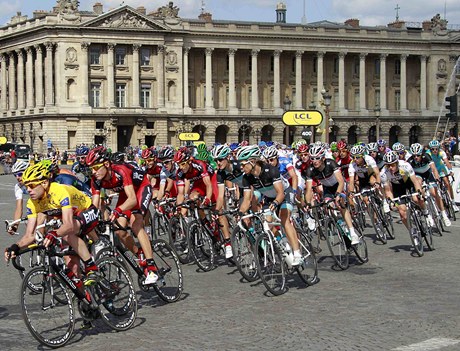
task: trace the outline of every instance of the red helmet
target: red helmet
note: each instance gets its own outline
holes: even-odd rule
[[[86,164],[89,166],[93,166],[93,165],[101,163],[110,159],[110,155],[106,148],[102,146],[98,146],[91,150],[89,152],[86,159]]]
[[[337,149],[340,150],[347,149],[348,147],[347,143],[344,141],[342,140],[338,142],[337,145]]]
[[[144,159],[148,159],[155,158],[159,155],[158,154],[157,150],[152,147],[145,149],[142,151],[141,158]]]
[[[303,144],[299,145],[297,149],[298,153],[306,153],[308,150],[308,145],[306,144]]]
[[[190,154],[187,149],[181,148],[175,153],[174,158],[173,157],[174,162],[179,163],[186,161],[190,159]]]

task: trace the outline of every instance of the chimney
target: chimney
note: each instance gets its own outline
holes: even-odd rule
[[[98,2],[93,5],[93,12],[98,15],[99,15],[103,14],[103,5],[100,3]]]
[[[137,11],[138,12],[143,15],[146,15],[146,8],[143,6],[141,6],[136,9]]]
[[[277,20],[276,18],[276,23],[286,23],[286,6],[283,2],[279,2],[277,5],[276,12]]]
[[[359,28],[359,21],[360,23],[359,19],[349,19],[345,21],[345,25],[347,25],[353,28]]]
[[[209,23],[212,22],[212,14],[208,12],[202,12],[198,17],[199,19]]]

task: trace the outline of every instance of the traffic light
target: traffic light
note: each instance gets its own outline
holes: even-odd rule
[[[455,121],[457,118],[457,95],[453,95],[445,98],[446,104],[446,109],[449,111],[445,114],[447,118]]]

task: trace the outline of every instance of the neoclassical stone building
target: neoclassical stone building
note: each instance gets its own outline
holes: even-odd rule
[[[285,23],[286,7],[280,3],[273,23],[214,21],[211,14],[203,13],[195,20],[179,18],[179,10],[172,2],[150,13],[143,7],[135,9],[127,5],[106,11],[101,3],[96,3],[91,11],[83,11],[75,0],[58,0],[56,7],[49,11],[36,11],[30,19],[19,14],[0,30],[0,133],[11,141],[30,143],[36,152],[45,152],[50,143],[61,149],[71,149],[81,143],[104,143],[116,150],[130,144],[178,144],[178,132],[197,131],[207,143],[248,139],[253,142],[264,140],[291,141],[300,137],[301,129],[292,127],[286,130],[281,120],[285,106],[294,109],[326,109],[321,92],[324,88],[331,97],[328,139],[346,138],[368,142],[378,137],[401,142],[426,142],[432,138],[445,94],[453,93],[448,84],[460,51],[460,31],[448,30],[442,21],[434,19],[412,27],[402,21],[379,27],[362,27],[356,19],[340,24],[325,21],[306,25]],[[316,138],[326,138],[325,124],[313,130]],[[460,73],[459,69],[452,77],[458,84]]]

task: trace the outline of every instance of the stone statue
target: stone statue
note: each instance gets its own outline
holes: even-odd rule
[[[57,9],[59,14],[68,15],[72,15],[78,12],[79,2],[78,0],[57,0]]]
[[[438,12],[431,20],[431,27],[433,31],[446,30],[447,28],[447,22],[449,22],[445,19],[441,19],[441,17],[439,13]]]
[[[102,25],[104,27],[120,28],[124,27],[135,28],[146,28],[148,27],[147,23],[143,20],[135,16],[128,13],[125,13],[118,17],[118,18],[114,16],[107,19],[106,19]]]
[[[158,10],[152,14],[154,16],[152,17],[165,18],[178,18],[179,9],[176,5],[175,7],[172,1],[170,1],[168,5],[158,8]]]

